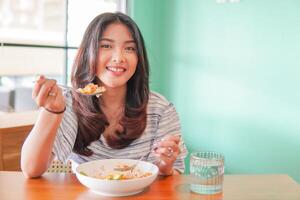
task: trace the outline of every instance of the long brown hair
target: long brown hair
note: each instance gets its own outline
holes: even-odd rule
[[[119,149],[127,146],[133,141],[141,136],[146,126],[146,110],[149,94],[149,66],[143,37],[136,23],[127,15],[118,12],[116,13],[103,13],[94,18],[87,28],[82,40],[73,65],[71,78],[73,87],[76,88],[83,87],[87,84],[93,82],[101,85],[101,81],[96,77],[97,57],[99,49],[99,41],[105,29],[109,24],[116,23],[121,23],[125,25],[131,33],[137,47],[137,51],[138,61],[136,70],[133,76],[128,80],[127,85],[126,102],[124,110],[124,114],[119,122],[122,127],[122,131],[117,130],[107,135],[106,140],[110,147]],[[109,124],[107,118],[102,110],[97,97],[93,97],[85,96],[73,93],[73,109],[78,118],[78,131],[75,143],[73,148],[73,152],[90,157],[93,153],[87,146],[92,142],[98,140],[105,129]]]

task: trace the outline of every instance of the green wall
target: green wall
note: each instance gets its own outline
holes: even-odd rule
[[[129,15],[131,15],[137,23],[143,34],[146,44],[149,61],[151,66],[150,71],[151,72],[150,83],[152,89],[165,95],[167,92],[171,84],[166,77],[168,73],[169,68],[165,65],[169,57],[172,56],[169,51],[170,45],[172,42],[171,36],[174,36],[171,32],[174,27],[170,24],[174,23],[174,20],[172,16],[172,10],[169,9],[169,6],[166,2],[168,1],[150,0],[129,0]]]
[[[288,174],[300,183],[300,33],[300,1],[294,0],[275,1],[271,0],[243,0],[239,3],[218,4],[213,0],[129,0],[130,14],[140,26],[145,38],[151,65],[151,88],[160,92],[175,104],[181,119],[184,138],[190,151],[199,150],[220,151],[226,156],[226,173],[231,174],[245,173],[249,174],[270,173],[283,173]]]

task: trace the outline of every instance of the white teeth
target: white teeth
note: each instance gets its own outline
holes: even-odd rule
[[[112,67],[108,67],[107,66],[108,70],[116,72],[122,72],[126,70],[123,68]]]

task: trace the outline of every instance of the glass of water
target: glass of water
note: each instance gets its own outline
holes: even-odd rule
[[[196,193],[203,194],[216,194],[222,192],[223,187],[224,165],[224,157],[222,154],[214,152],[192,152],[190,158],[190,171],[192,178],[192,182],[190,187],[191,191]]]

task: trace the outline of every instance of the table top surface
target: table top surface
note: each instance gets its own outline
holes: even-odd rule
[[[39,111],[37,110],[33,110],[35,111],[16,112],[10,113],[0,114],[0,129],[12,128],[16,127],[29,126],[34,124],[38,116]]]
[[[172,199],[176,200],[182,199],[186,200],[190,199],[205,200],[300,200],[300,185],[287,175],[225,175],[224,180],[224,186],[223,193],[215,195],[201,195],[191,192],[189,188],[191,177],[187,175],[177,175],[166,177],[158,177],[151,186],[146,189],[141,193],[127,197],[116,198],[100,196],[92,192],[87,188],[79,183],[79,182],[74,174],[60,174],[50,173],[44,174],[41,178],[31,179],[26,179],[21,172],[10,172],[0,171],[0,194],[1,200],[12,199],[31,199],[29,200],[41,199],[45,200],[50,199],[104,199],[136,199],[147,200]]]

